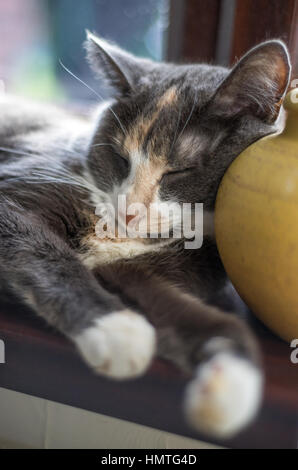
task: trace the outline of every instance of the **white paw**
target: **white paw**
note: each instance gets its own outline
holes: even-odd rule
[[[154,354],[156,341],[154,329],[144,317],[127,309],[122,311],[112,313],[98,319],[94,322],[94,326],[85,329],[84,332],[74,338],[75,343],[86,361],[97,372],[107,376],[120,379],[134,377],[138,376],[145,372],[149,365]]]
[[[231,436],[248,424],[255,416],[259,408],[261,402],[263,386],[263,378],[261,372],[248,361],[228,353],[218,353],[209,361],[200,366],[197,371],[196,378],[187,387],[185,401],[185,410],[190,423],[199,430],[205,433],[222,438],[227,438]]]

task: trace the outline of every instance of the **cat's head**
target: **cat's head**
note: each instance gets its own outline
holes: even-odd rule
[[[208,65],[176,65],[156,62],[138,58],[90,33],[87,42],[88,59],[94,71],[112,87],[113,99],[101,114],[90,148],[88,158],[89,169],[94,183],[109,194],[114,202],[119,194],[126,196],[128,204],[135,202],[149,205],[156,202],[203,203],[208,210],[213,208],[218,186],[225,171],[234,158],[251,143],[261,137],[277,131],[281,125],[281,104],[288,86],[291,68],[286,47],[281,41],[275,40],[263,43],[251,50],[231,69]]]

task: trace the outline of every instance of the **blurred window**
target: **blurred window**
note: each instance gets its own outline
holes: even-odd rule
[[[163,59],[168,21],[168,0],[84,0],[79,1],[69,0],[0,0],[0,79],[7,91],[35,98],[59,101],[75,100],[79,101],[94,100],[94,95],[85,87],[66,72],[61,65],[60,61],[77,76],[101,93],[106,93],[100,83],[95,80],[86,62],[83,46],[86,28],[97,33],[102,37],[112,40],[132,53],[157,60]]]

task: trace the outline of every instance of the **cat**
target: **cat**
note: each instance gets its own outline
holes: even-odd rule
[[[212,223],[217,189],[226,169],[240,152],[259,138],[282,131],[285,118],[282,103],[289,81],[291,67],[286,45],[277,39],[264,42],[252,49],[231,69],[210,65],[177,65],[138,58],[88,31],[86,43],[88,61],[99,78],[106,81],[111,89],[111,99],[101,104],[86,117],[47,106],[31,104],[3,93],[0,99],[0,234],[1,284],[72,341],[88,365],[99,374],[116,379],[137,377],[146,371],[155,354],[174,363],[190,377],[183,404],[186,416],[193,426],[206,434],[223,438],[230,437],[249,423],[255,416],[262,400],[263,374],[258,344],[249,327],[240,316],[218,307],[220,299],[229,304],[227,289],[228,281],[215,244]],[[124,195],[129,203],[142,203],[146,208],[155,203],[203,203],[206,225],[203,243],[199,249],[186,249],[183,238],[161,237],[157,221],[154,238],[119,238],[116,234],[102,238],[96,236],[96,226],[101,217],[96,215],[95,207],[108,203],[116,208],[119,195]],[[127,224],[134,218],[123,214]],[[155,222],[163,215],[156,211]]]

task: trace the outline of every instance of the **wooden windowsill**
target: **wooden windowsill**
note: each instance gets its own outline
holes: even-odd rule
[[[298,364],[292,364],[290,360],[291,349],[288,345],[275,337],[256,322],[256,329],[262,345],[266,374],[266,391],[263,407],[256,421],[247,429],[236,437],[228,441],[216,441],[198,434],[188,427],[184,419],[181,407],[184,389],[187,379],[171,365],[161,360],[156,360],[146,375],[140,379],[122,382],[108,380],[94,375],[81,360],[74,348],[66,339],[52,330],[22,306],[11,303],[0,303],[0,337],[5,343],[6,363],[0,365],[0,386],[9,389],[144,425],[189,437],[233,448],[297,448],[298,436]]]

